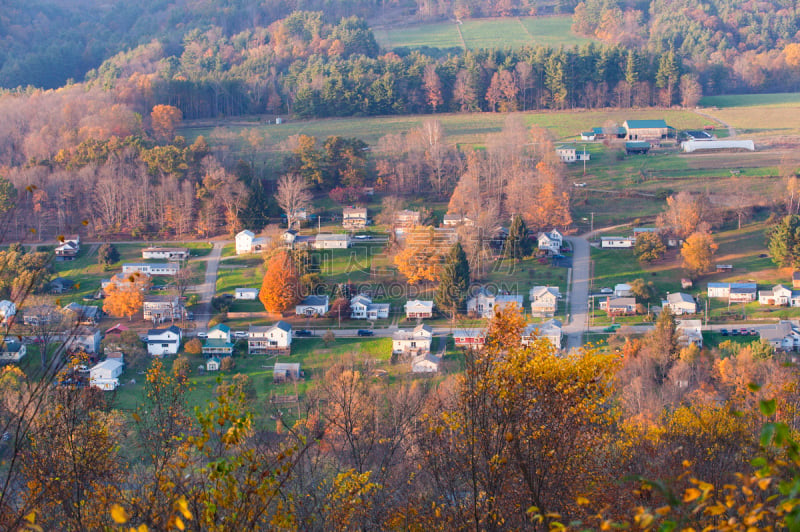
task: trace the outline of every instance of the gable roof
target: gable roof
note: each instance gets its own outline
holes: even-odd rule
[[[276,322],[273,327],[280,329],[286,332],[291,332],[292,328],[290,324],[289,323],[282,320],[277,322]]]
[[[328,295],[309,295],[304,298],[297,306],[323,306],[328,304],[329,300]]]
[[[667,294],[667,299],[668,303],[672,304],[683,303],[695,304],[694,298],[688,294],[678,292],[674,293]]]
[[[224,324],[217,324],[208,331],[210,332],[215,330],[219,330],[226,334],[230,332],[230,327]]]
[[[237,240],[240,236],[246,236],[250,238],[253,238],[255,235],[252,231],[248,230],[244,230],[240,232],[236,235]]]
[[[181,334],[181,329],[173,324],[172,326],[162,329],[152,329],[148,330],[147,335],[148,337],[152,335],[156,336],[169,332],[179,335]]]
[[[645,120],[626,120],[624,124],[628,129],[643,129],[664,128],[668,127],[666,123],[663,119],[647,119]]]

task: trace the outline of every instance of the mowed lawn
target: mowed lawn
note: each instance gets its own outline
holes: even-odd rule
[[[401,47],[416,48],[427,47],[445,49],[465,46],[472,50],[491,48],[502,48],[540,45],[554,47],[580,45],[592,41],[571,31],[572,20],[570,16],[555,16],[553,17],[521,17],[465,19],[458,27],[456,22],[430,23],[388,28],[374,28],[376,39],[383,48],[397,48]],[[464,40],[463,45],[458,32],[459,26]]]

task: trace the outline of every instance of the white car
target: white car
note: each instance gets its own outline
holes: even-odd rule
[[[205,339],[208,337],[208,333],[206,332],[199,332],[195,335],[199,338]]]
[[[354,239],[358,239],[362,240],[367,239],[371,239],[371,235],[356,235],[355,234]]]
[[[233,337],[239,339],[247,338],[248,336],[248,332],[246,331],[236,331],[233,333]]]
[[[605,288],[601,288],[600,293],[604,294],[608,294],[613,293],[613,289],[606,287]]]

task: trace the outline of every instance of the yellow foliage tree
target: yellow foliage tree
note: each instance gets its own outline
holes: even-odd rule
[[[707,272],[711,269],[713,257],[718,247],[711,234],[705,231],[697,231],[689,236],[684,243],[681,249],[681,255],[683,259],[683,266],[693,276],[700,275]]]
[[[117,317],[127,316],[130,320],[134,314],[142,308],[144,299],[144,294],[149,288],[151,283],[149,276],[136,272],[128,277],[117,282],[110,283],[105,290],[105,301],[103,306],[103,310],[110,315]]]
[[[168,140],[174,135],[175,130],[182,120],[182,112],[176,107],[168,105],[155,105],[151,112],[151,123],[154,133],[159,139]]]
[[[432,226],[418,228],[408,234],[406,239],[405,246],[395,257],[394,262],[400,272],[407,277],[410,284],[415,284],[426,280],[433,281],[437,279],[446,254],[449,250],[449,242],[440,242]]]

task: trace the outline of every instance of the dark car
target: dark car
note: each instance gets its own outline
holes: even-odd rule
[[[728,336],[728,330],[726,329],[721,329],[720,332],[722,336]]]
[[[312,331],[308,330],[298,330],[293,332],[294,336],[301,337],[309,337],[313,335]]]
[[[732,337],[733,336],[737,336],[739,335],[739,331],[736,329],[732,329],[730,333]]]
[[[370,330],[365,330],[361,329],[363,330],[358,330],[357,333],[358,336],[372,336],[374,335],[374,331]]]

